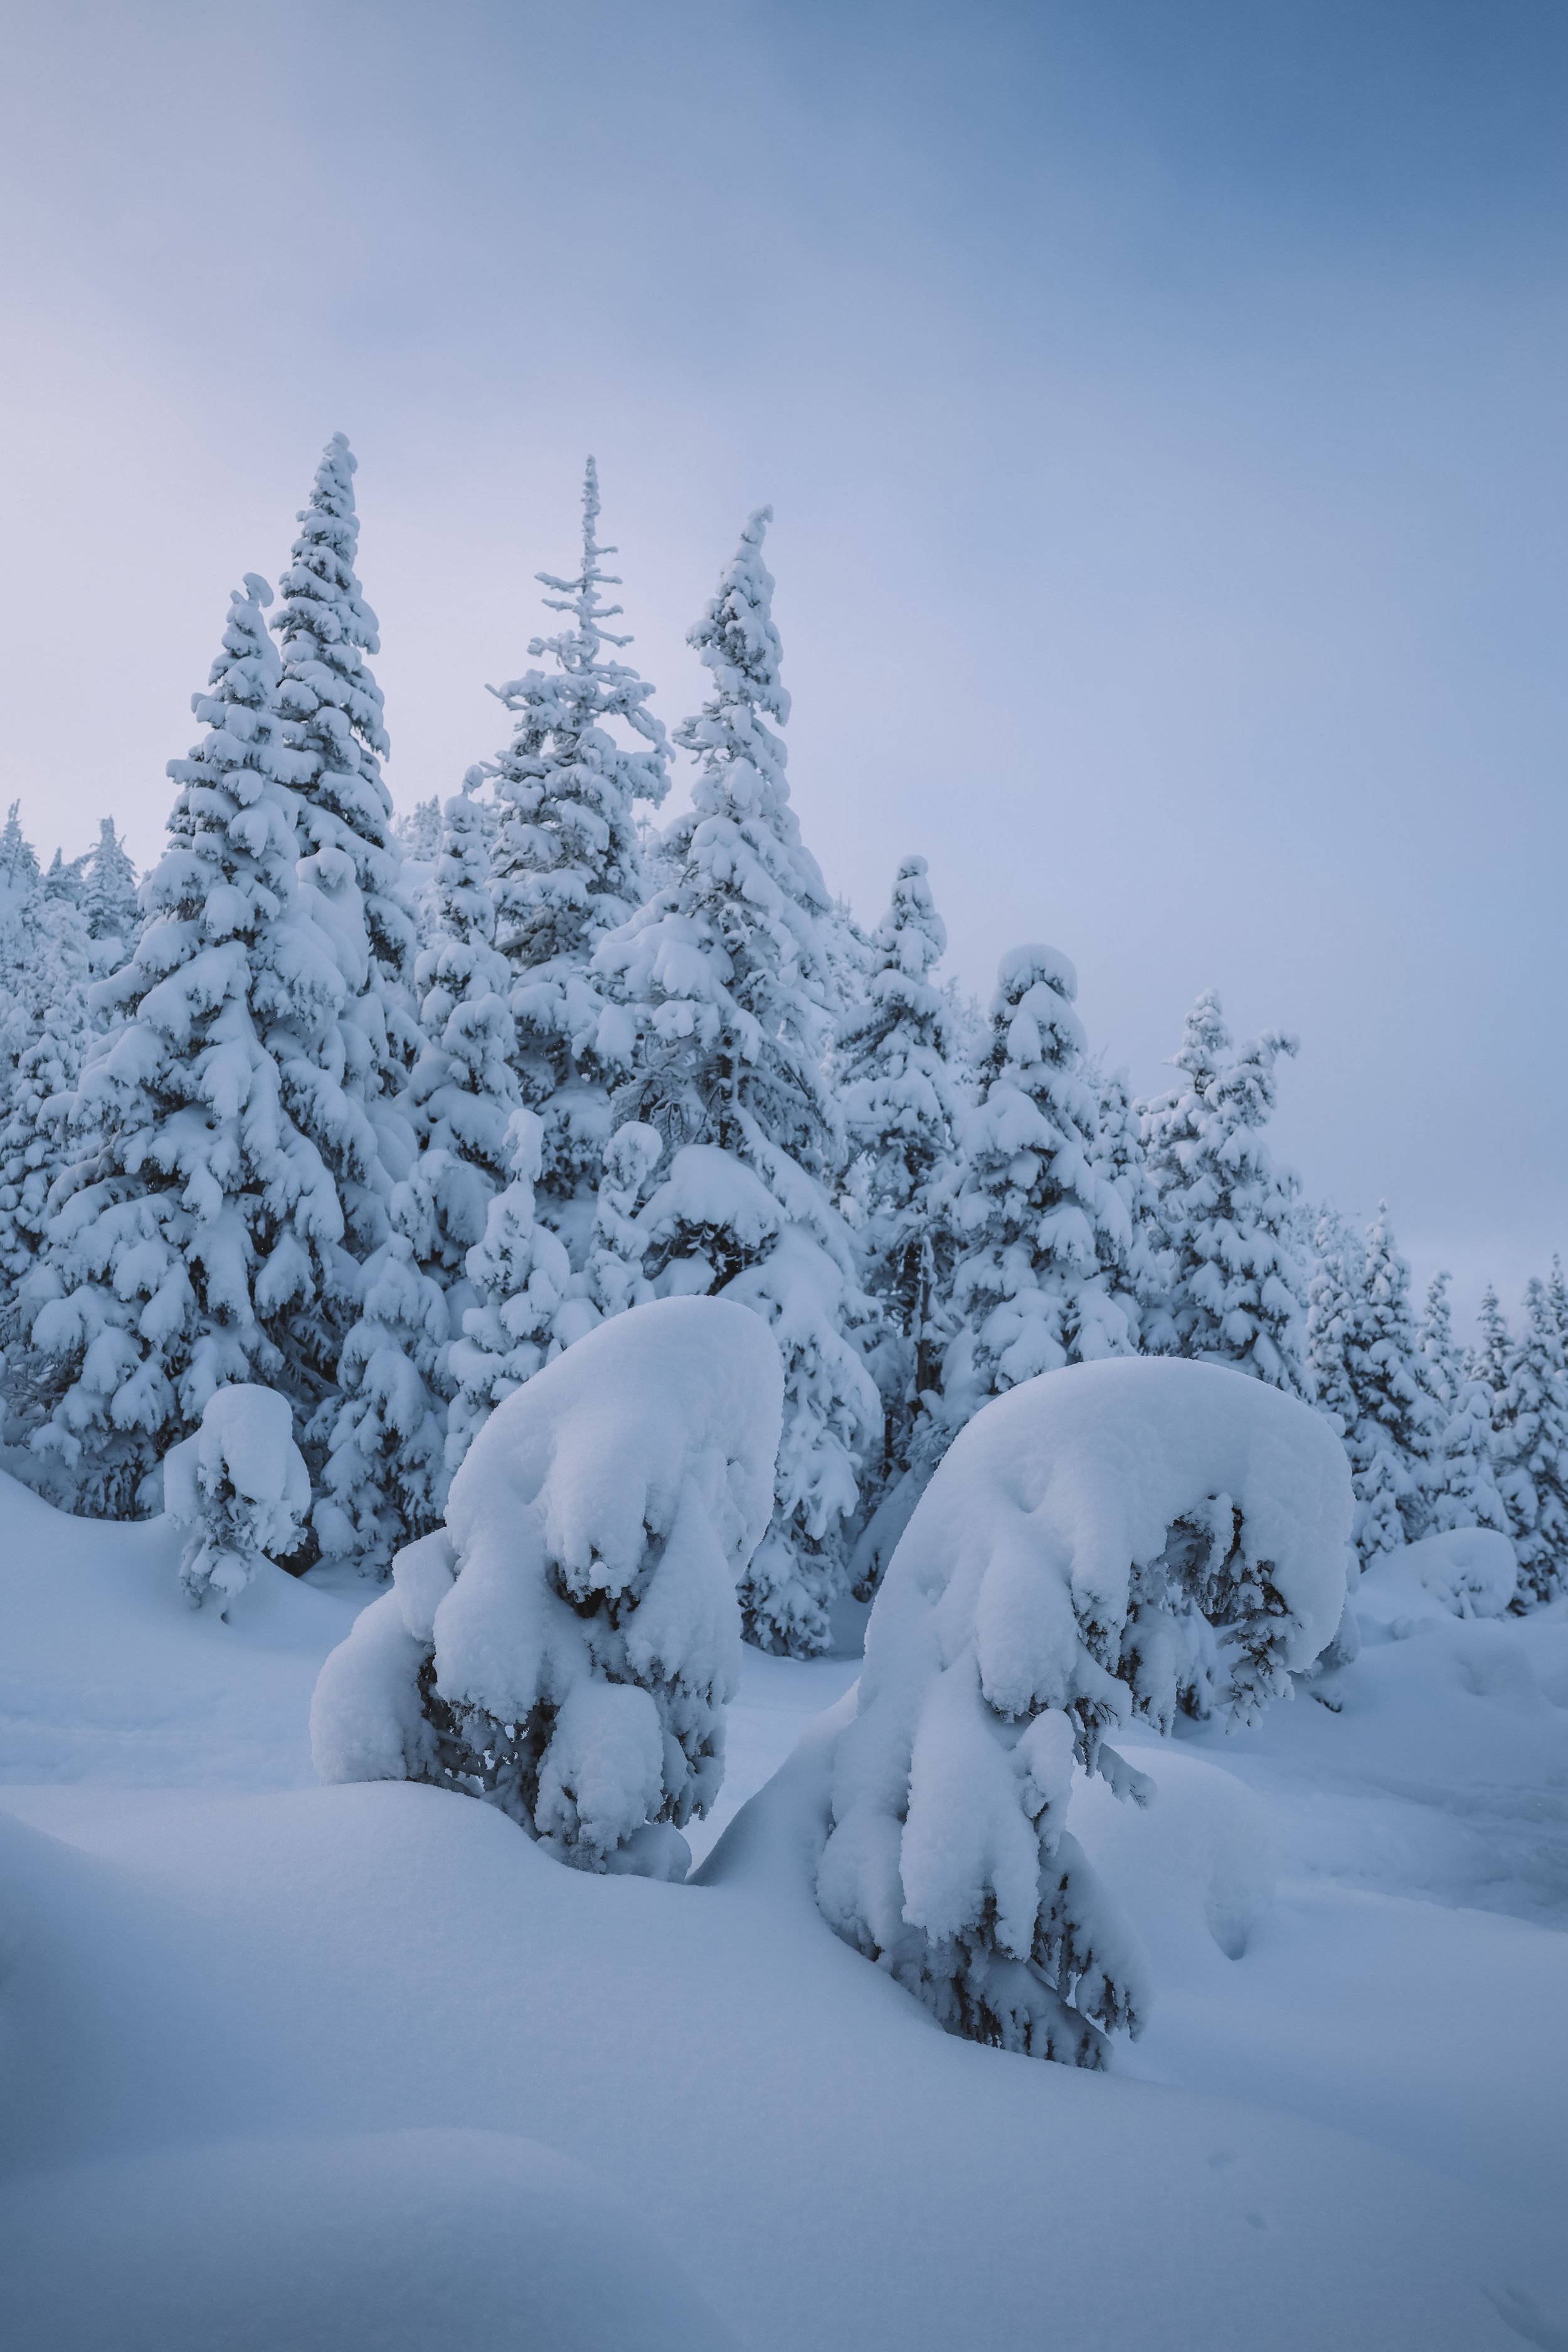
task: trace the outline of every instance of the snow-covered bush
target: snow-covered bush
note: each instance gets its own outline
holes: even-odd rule
[[[446,1527],[398,1555],[392,1590],[370,1607],[323,1668],[311,1713],[312,1751],[323,1780],[409,1778],[472,1792],[499,1806],[562,1859],[584,1868],[681,1878],[690,1861],[680,1827],[710,1807],[722,1778],[723,1709],[734,1693],[741,1657],[736,1584],[769,1521],[782,1408],[779,1355],[758,1317],[723,1300],[655,1301],[603,1323],[505,1399],[479,1433],[452,1484]]]
[[[250,1580],[264,1559],[287,1557],[298,1549],[310,1496],[306,1464],[293,1440],[291,1409],[283,1395],[252,1383],[235,1383],[217,1390],[208,1401],[197,1432],[171,1449],[163,1464],[165,1507],[169,1517],[187,1530],[180,1572],[182,1584],[193,1606],[200,1606],[211,1591],[219,1596],[223,1611]]]
[[[1434,1603],[1445,1613],[1463,1619],[1498,1618],[1507,1614],[1520,1587],[1519,1568],[1512,1542],[1501,1532],[1475,1526],[1436,1533],[1402,1549],[1380,1554],[1357,1593],[1357,1608],[1386,1618],[1404,1600],[1412,1603],[1414,1614],[1429,1613],[1426,1605]]]
[[[926,1491],[892,1559],[870,1617],[856,1717],[839,1736],[834,1772],[833,1824],[818,1872],[818,1903],[834,1929],[918,1995],[950,2031],[1004,2047],[1090,2065],[1103,2063],[1105,2033],[1139,2028],[1146,2000],[1141,1957],[1065,1825],[1075,1765],[1145,1802],[1147,1785],[1104,1740],[1133,1714],[1166,1727],[1183,1704],[1205,1710],[1211,1693],[1249,1723],[1331,1640],[1342,1610],[1352,1499],[1344,1455],[1326,1421],[1275,1387],[1224,1369],[1173,1360],[1107,1360],[1038,1376],[987,1405],[958,1437]]]

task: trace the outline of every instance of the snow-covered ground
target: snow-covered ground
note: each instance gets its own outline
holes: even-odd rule
[[[37,2351],[421,2345],[813,2347],[900,2352],[994,2342],[1441,2352],[1568,2344],[1568,1608],[1519,1621],[1458,1621],[1385,1580],[1362,1589],[1363,1654],[1342,1675],[1339,1714],[1301,1695],[1250,1730],[1123,1739],[1161,1795],[1146,1813],[1080,1787],[1071,1823],[1145,1939],[1156,1998],[1148,2032],[1095,2076],[959,2042],[826,1927],[811,1897],[829,1785],[832,1722],[809,1727],[854,1682],[853,1658],[799,1664],[747,1653],[720,1812],[692,1843],[707,1858],[692,1886],[565,1870],[497,1811],[427,1787],[314,1785],[306,1726],[314,1677],[362,1598],[263,1572],[222,1622],[182,1600],[176,1529],[71,1522],[5,1480],[0,1499],[0,2242],[9,2343]]]

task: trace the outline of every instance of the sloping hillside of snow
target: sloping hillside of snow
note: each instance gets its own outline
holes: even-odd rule
[[[1562,1836],[1568,1773],[1567,1616],[1478,1623],[1364,1606],[1363,1655],[1342,1674],[1340,1714],[1300,1696],[1251,1732],[1128,1739],[1161,1794],[1147,1814],[1079,1789],[1073,1823],[1146,1941],[1157,1999],[1147,2035],[1094,2076],[962,2043],[830,1932],[814,1904],[835,1733],[855,1663],[747,1657],[723,1806],[751,1795],[688,1886],[565,1870],[495,1810],[427,1787],[310,1787],[305,1726],[314,1674],[353,1615],[354,1597],[263,1576],[222,1622],[180,1599],[174,1532],[67,1521],[7,1482],[0,1515],[0,2261],[19,2344],[166,2351],[465,2340],[537,2346],[924,2348],[1049,2336],[1120,2347],[1559,2347],[1568,2336]]]

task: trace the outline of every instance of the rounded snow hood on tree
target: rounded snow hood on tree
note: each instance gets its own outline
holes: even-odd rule
[[[690,1860],[680,1828],[710,1807],[722,1779],[723,1713],[739,1680],[739,1581],[770,1520],[784,1376],[778,1349],[761,1318],[732,1301],[685,1297],[637,1306],[593,1329],[499,1405],[476,1438],[452,1484],[446,1527],[398,1554],[392,1591],[366,1610],[322,1670],[311,1712],[312,1751],[324,1780],[411,1778],[486,1798],[563,1859],[579,1867],[683,1878]]]
[[[1331,1427],[1301,1402],[1225,1368],[1140,1359],[1088,1363],[1035,1377],[984,1408],[951,1447],[895,1552],[870,1617],[856,1717],[840,1737],[817,1899],[834,1928],[914,1990],[952,2032],[1032,2053],[1102,2063],[1102,2032],[1139,2029],[1145,2003],[1141,1954],[1065,1827],[1075,1763],[1141,1802],[1152,1792],[1103,1738],[1135,1711],[1167,1728],[1178,1707],[1206,1714],[1213,1693],[1248,1721],[1327,1645],[1342,1614],[1352,1507],[1348,1467]]]

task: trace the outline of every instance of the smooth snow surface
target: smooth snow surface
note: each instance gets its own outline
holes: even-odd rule
[[[751,2352],[950,2352],[954,2346],[1079,2340],[1115,2352],[1513,2352],[1568,2335],[1564,2085],[1568,2078],[1568,1608],[1514,1621],[1364,1614],[1362,1655],[1340,1674],[1340,1714],[1300,1693],[1251,1730],[1121,1735],[1161,1793],[1144,1813],[1081,1781],[1071,1799],[1076,1833],[1145,1942],[1155,1996],[1145,2037],[1092,2076],[962,2043],[829,1931],[812,1899],[839,1717],[818,1725],[686,1886],[564,1870],[493,1808],[422,1786],[306,1787],[308,1694],[353,1603],[265,1570],[222,1622],[181,1599],[175,1530],[70,1522],[5,1483],[0,1554],[0,2266],[8,2340],[32,2352],[314,2348],[398,2352],[404,2342],[702,2347],[731,2338]],[[847,1686],[855,1664],[747,1654],[730,1724],[727,1811],[773,1765],[795,1725]],[[546,2298],[568,2272],[580,2290],[559,2322]],[[632,2321],[614,2298],[638,2281]]]

